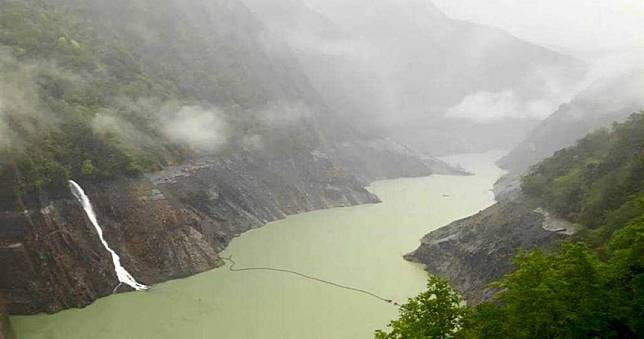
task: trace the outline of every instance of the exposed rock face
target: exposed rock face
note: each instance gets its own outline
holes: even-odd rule
[[[478,303],[490,297],[495,291],[485,289],[486,285],[497,280],[512,269],[511,257],[519,251],[539,247],[548,247],[557,240],[575,233],[576,226],[551,215],[541,209],[526,202],[521,193],[521,177],[530,167],[561,149],[574,144],[580,138],[595,129],[608,126],[613,122],[622,120],[642,107],[642,71],[633,71],[611,78],[598,81],[580,93],[569,103],[563,105],[534,129],[522,143],[497,162],[499,166],[509,171],[494,185],[494,193],[499,203],[471,217],[458,221],[425,236],[419,248],[405,257],[409,260],[425,263],[429,272],[448,278],[454,286],[462,292],[470,303]]]
[[[286,47],[278,56],[270,53],[263,26],[238,0],[200,1],[189,7],[176,0],[135,3],[120,1],[32,1],[26,8],[61,14],[51,20],[68,23],[80,32],[92,31],[85,41],[82,33],[73,43],[90,46],[107,44],[127,53],[127,59],[114,59],[111,53],[92,55],[89,63],[102,71],[87,77],[99,79],[144,78],[159,84],[143,97],[152,101],[200,102],[219,107],[234,107],[242,111],[260,109],[271,103],[303,102],[312,115],[298,122],[298,128],[281,127],[266,134],[295,133],[304,135],[279,141],[297,143],[296,152],[279,146],[277,152],[291,152],[286,155],[239,152],[233,155],[204,158],[135,179],[123,179],[109,183],[80,182],[93,204],[109,245],[121,256],[123,265],[142,283],[149,284],[196,273],[215,267],[221,262],[217,255],[232,238],[247,230],[291,214],[323,208],[376,202],[377,198],[364,189],[363,185],[374,179],[432,174],[439,162],[409,159],[409,155],[377,147],[368,147],[358,141],[351,151],[361,156],[359,166],[333,151],[330,140],[353,140],[362,138],[332,110],[327,112],[326,103],[311,86]],[[81,208],[69,192],[62,188],[28,197],[14,203],[12,195],[0,204],[0,292],[6,295],[8,312],[18,314],[58,311],[65,308],[84,306],[101,296],[111,294],[117,283],[111,261]],[[31,62],[57,62],[58,53],[37,55]],[[104,108],[115,108],[120,99],[106,94]],[[102,56],[118,67],[103,67]],[[173,155],[158,164],[179,161]],[[243,147],[230,139],[229,148]],[[154,147],[156,138],[141,148]],[[309,152],[309,147],[322,147],[321,151]],[[53,25],[52,31],[68,29]],[[78,72],[84,77],[87,70],[79,68]]]
[[[403,177],[420,177],[435,174],[458,174],[463,175],[467,174],[465,170],[453,167],[438,159],[418,152],[413,149],[390,138],[379,138],[381,139],[364,140],[352,142],[345,142],[335,146],[332,151],[334,156],[363,182],[368,182],[376,180]]]
[[[15,339],[15,334],[14,332],[4,305],[4,300],[0,295],[0,339]]]
[[[491,297],[495,291],[486,288],[488,284],[497,280],[512,269],[512,257],[521,250],[527,250],[539,247],[547,247],[564,238],[566,233],[574,229],[571,225],[545,214],[539,209],[535,209],[521,199],[511,201],[507,200],[496,204],[470,217],[454,222],[427,235],[422,239],[420,247],[404,257],[408,260],[425,264],[428,272],[447,278],[454,287],[461,292],[469,304],[477,304]]]
[[[364,189],[353,177],[335,165],[331,160],[309,154],[286,157],[263,158],[246,154],[237,154],[228,157],[201,159],[140,178],[99,185],[81,182],[92,202],[109,244],[121,256],[123,265],[140,282],[150,284],[190,275],[216,267],[222,263],[217,254],[231,239],[245,231],[291,214],[324,208],[378,202],[377,198]],[[118,283],[110,257],[103,247],[81,208],[70,193],[61,192],[61,198],[38,197],[37,201],[27,202],[24,211],[0,211],[0,266],[4,268],[0,278],[0,292],[6,294],[8,311],[13,314],[30,314],[40,312],[54,312],[67,308],[87,305],[99,297],[110,294]]]
[[[53,312],[66,308],[86,305],[101,296],[110,294],[118,284],[110,256],[101,245],[95,230],[90,225],[83,210],[72,196],[63,199],[49,200],[43,196],[39,206],[32,206],[22,212],[3,212],[0,216],[3,227],[0,245],[0,265],[9,271],[0,276],[0,288],[7,294],[9,312],[15,314],[28,314],[40,312]],[[154,197],[155,187],[147,180],[133,180],[115,183],[108,188],[88,187],[88,191],[110,246],[120,255],[124,266],[142,282],[151,283],[195,273],[217,266],[218,259],[213,245],[203,235],[200,230],[215,226],[214,220],[173,202],[165,197]]]

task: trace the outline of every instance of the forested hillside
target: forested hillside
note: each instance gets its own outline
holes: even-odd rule
[[[508,337],[513,338],[637,338],[644,334],[644,200],[643,192],[644,176],[644,113],[635,113],[625,123],[615,123],[611,128],[597,131],[580,140],[575,146],[562,150],[532,168],[523,179],[522,188],[529,200],[529,206],[543,206],[549,212],[579,224],[579,232],[552,251],[538,249],[521,253],[514,258],[515,269],[490,286],[498,292],[493,300],[471,307],[463,306],[460,297],[441,279],[433,278],[428,285],[428,291],[413,299],[401,308],[401,319],[391,322],[390,331],[376,333],[378,338],[441,337],[486,338]]]
[[[305,148],[317,142],[317,131],[311,127],[316,104],[307,92],[306,82],[292,65],[274,62],[265,55],[259,41],[260,23],[237,1],[200,1],[188,7],[175,0],[97,1],[24,1],[2,0],[0,4],[0,130],[0,175],[3,185],[0,201],[13,201],[13,197],[48,189],[55,191],[69,178],[102,180],[135,175],[179,162],[194,153],[226,152],[230,148],[260,145],[287,153],[296,145]]]
[[[313,210],[378,202],[363,186],[374,180],[404,176],[426,176],[436,172],[457,173],[447,164],[412,152],[405,146],[386,141],[365,138],[337,112],[330,110],[312,87],[287,47],[277,37],[267,38],[262,23],[238,0],[115,0],[0,0],[0,245],[0,290],[10,314],[31,314],[84,306],[113,292],[117,277],[108,256],[93,255],[99,240],[68,187],[68,180],[78,181],[91,200],[108,242],[131,272],[147,285],[200,273],[222,264],[218,255],[234,237],[272,221]],[[279,56],[267,52],[271,47],[280,46]]]
[[[523,178],[522,187],[523,192],[551,212],[584,226],[588,237],[593,238],[593,243],[600,244],[606,241],[614,231],[620,229],[644,214],[644,113],[631,115],[627,122],[613,124],[612,130],[603,129],[592,133],[579,141],[576,146],[559,151],[530,170],[528,174]]]

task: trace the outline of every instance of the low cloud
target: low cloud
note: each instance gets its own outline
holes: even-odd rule
[[[57,129],[58,119],[46,106],[42,104],[37,83],[42,76],[60,81],[59,85],[83,81],[72,77],[69,73],[52,62],[19,61],[14,55],[11,49],[0,46],[0,148],[12,148],[20,151],[29,136],[37,136],[43,131]]]
[[[264,142],[263,137],[257,134],[253,134],[251,135],[247,135],[242,137],[241,141],[241,145],[245,150],[252,151],[258,151],[264,149],[264,145],[265,141]]]
[[[641,82],[633,86],[629,83],[624,83],[618,91],[612,91],[597,84],[608,83],[610,79],[631,74],[640,74],[644,68],[641,49],[627,52],[609,54],[595,61],[583,80],[575,83],[566,83],[557,78],[554,71],[546,69],[537,69],[524,79],[527,84],[534,84],[533,91],[538,92],[541,99],[522,98],[517,92],[508,89],[498,92],[479,91],[463,98],[460,103],[448,109],[445,116],[450,117],[467,119],[483,123],[496,121],[506,118],[529,118],[542,119],[553,113],[560,104],[571,101],[581,92],[596,91],[595,97],[605,97],[596,102],[608,103],[613,102],[612,106],[603,107],[607,110],[613,110],[626,105],[631,102],[640,102],[642,97]]]
[[[500,92],[493,92],[481,91],[467,96],[458,104],[447,110],[446,117],[469,119],[478,122],[492,122],[508,118],[531,118],[540,119],[545,117],[551,113],[555,109],[557,104],[546,100],[522,101],[514,91],[510,90],[505,90]]]
[[[639,72],[644,68],[644,48],[635,49],[608,54],[596,59],[591,65],[591,69],[586,80],[585,86],[587,86],[598,80],[623,75],[628,73]]]
[[[227,126],[223,112],[217,109],[208,109],[198,106],[184,106],[179,111],[166,117],[163,122],[163,133],[173,142],[187,146],[196,151],[207,152],[211,152],[215,151],[225,144],[227,140]]]
[[[110,110],[105,109],[98,112],[92,121],[92,127],[95,133],[99,135],[105,135],[110,134],[118,137],[122,144],[132,147],[139,147],[145,145],[149,145],[154,142],[148,135],[140,131],[129,122],[119,117],[113,112]]]
[[[277,102],[257,111],[256,115],[259,121],[264,127],[271,128],[282,128],[292,126],[299,123],[304,120],[308,119],[312,114],[308,106],[302,103],[293,103]]]

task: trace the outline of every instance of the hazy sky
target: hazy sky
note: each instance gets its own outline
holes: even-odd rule
[[[642,47],[644,43],[644,0],[479,0],[433,0],[448,16],[502,28],[516,36],[539,44],[567,51],[583,52],[596,51],[614,51]]]

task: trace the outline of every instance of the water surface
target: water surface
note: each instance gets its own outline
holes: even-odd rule
[[[117,338],[131,339],[194,338],[294,338],[372,338],[374,330],[380,328],[397,315],[396,307],[365,295],[286,274],[266,271],[231,272],[224,267],[203,274],[154,286],[149,292],[119,294],[101,299],[83,310],[69,310],[53,315],[42,315],[12,318],[20,338],[58,339]],[[385,297],[403,301],[424,289],[427,275],[420,266],[403,260],[402,255],[415,249],[424,234],[452,221],[475,213],[493,203],[492,184],[503,172],[492,163],[499,153],[447,157],[448,161],[459,164],[476,174],[472,176],[433,176],[425,178],[401,179],[376,182],[369,187],[384,203],[312,212],[290,217],[249,232],[234,240],[222,255],[233,255],[238,267],[267,266],[294,270],[342,284],[364,289]]]

